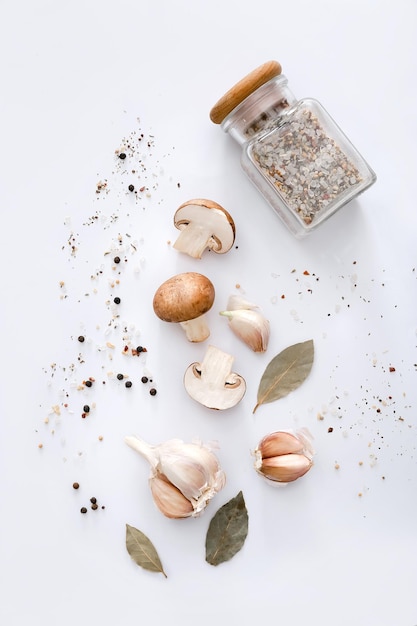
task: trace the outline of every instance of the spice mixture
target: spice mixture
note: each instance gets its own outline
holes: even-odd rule
[[[300,109],[291,116],[291,123],[279,128],[254,144],[252,148],[252,157],[267,180],[275,186],[286,204],[307,226],[327,207],[347,190],[359,184],[362,180],[360,173],[343,151],[327,134],[317,117],[310,110]]]

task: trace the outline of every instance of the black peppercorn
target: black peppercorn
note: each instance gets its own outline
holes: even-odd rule
[[[114,263],[118,264],[119,262],[120,264],[120,258],[121,257],[118,256],[114,257]]]
[[[86,514],[87,513],[87,509],[86,507],[82,507],[80,510],[80,511],[82,514]]]
[[[85,341],[85,337],[81,335],[78,337],[78,341],[81,343],[83,343]]]
[[[96,510],[98,509],[98,505],[95,503],[94,502],[91,506],[91,509]]]
[[[149,392],[151,394],[149,395],[155,396],[157,394],[157,390],[155,388],[151,388]]]
[[[130,381],[126,381],[125,386],[127,388],[131,388],[132,386],[132,382]]]
[[[119,155],[119,157],[122,161],[123,160],[126,158],[126,154],[123,152],[122,151]]]
[[[114,299],[114,303],[116,304],[120,304],[121,300],[120,297],[115,297]]]
[[[90,407],[88,405],[84,405],[83,409],[84,413],[89,413],[90,411]]]
[[[118,374],[117,375],[117,379],[119,380],[123,380],[124,376],[124,375],[120,373]]]
[[[131,183],[128,187],[129,191],[132,192],[134,191],[134,185],[132,184]]]
[[[95,497],[91,497],[90,500],[90,501],[92,504],[96,504],[97,503],[97,499]]]
[[[93,384],[91,380],[87,380],[86,382],[85,380],[85,386],[90,387],[92,387],[92,383]]]
[[[77,490],[79,488],[79,484],[78,482],[74,482],[73,484],[73,488]]]
[[[147,383],[149,379],[147,378],[149,377],[144,376],[141,378],[141,382],[145,384],[146,383]]]
[[[136,352],[139,353],[143,352],[144,350],[143,346],[139,346],[136,348]]]

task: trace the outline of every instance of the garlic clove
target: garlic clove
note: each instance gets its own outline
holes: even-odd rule
[[[255,304],[250,302],[238,295],[231,295],[228,300],[227,305],[227,311],[242,310],[257,310],[260,308]]]
[[[221,468],[218,460],[215,454],[206,446],[196,443],[187,444],[179,442],[171,442],[161,446],[162,453],[159,468],[182,492],[187,497],[198,499],[202,494],[212,488],[217,492],[225,485],[225,475]]]
[[[216,457],[210,448],[200,443],[187,444],[178,439],[173,439],[156,446],[152,446],[135,436],[130,436],[125,438],[126,443],[142,455],[149,463],[151,467],[150,485],[154,499],[159,509],[168,517],[178,518],[199,515],[218,491],[223,488],[225,481],[225,475]]]
[[[265,436],[260,442],[255,452],[255,454],[259,452],[262,458],[265,459],[271,457],[289,454],[302,454],[304,451],[304,442],[300,440],[297,436],[285,431],[278,431]]]
[[[262,314],[257,311],[249,309],[233,310],[223,311],[219,314],[228,318],[230,327],[235,334],[242,340],[255,352],[265,352],[268,345],[270,334],[270,323]]]
[[[207,486],[209,481],[209,477],[208,473],[203,466],[194,460],[183,457],[173,458],[170,456],[164,457],[160,465],[160,470],[174,486],[178,488],[186,498],[190,500],[199,498]]]
[[[312,460],[308,458],[303,454],[299,454],[293,453],[262,459],[262,463],[257,469],[264,477],[273,481],[285,483],[291,482],[301,477],[308,472],[312,465]]]
[[[150,478],[149,483],[154,501],[159,510],[168,518],[177,519],[184,518],[192,516],[194,512],[194,508],[190,500],[185,497],[178,488],[177,488],[161,473]]]

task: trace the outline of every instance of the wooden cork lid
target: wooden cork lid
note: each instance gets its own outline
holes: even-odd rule
[[[246,98],[257,89],[264,84],[281,73],[282,69],[280,64],[276,61],[272,60],[263,64],[248,74],[231,88],[213,107],[210,112],[210,117],[211,121],[217,124],[221,124],[228,114]]]

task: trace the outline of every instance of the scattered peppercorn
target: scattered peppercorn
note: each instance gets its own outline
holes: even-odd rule
[[[114,299],[114,303],[116,304],[120,304],[121,300],[120,297],[115,297]]]
[[[91,380],[87,380],[86,382],[85,380],[85,386],[90,387],[88,388],[92,387],[92,383],[93,384]]]
[[[91,509],[94,510],[98,509],[98,505],[95,503],[94,502],[91,506]]]
[[[149,395],[155,396],[157,394],[157,390],[155,388],[151,388],[149,392],[151,394]]]
[[[133,190],[135,189],[133,184],[130,184],[128,187],[129,191],[131,192],[135,191]]]
[[[148,377],[144,376],[142,376],[141,381],[142,383],[146,384],[148,381],[149,380]]]
[[[97,503],[97,499],[95,497],[91,497],[93,498],[90,498],[90,502],[93,504],[96,504]]]
[[[113,260],[115,261],[113,262],[117,264],[120,263],[120,259],[121,260],[119,256],[115,256]]]
[[[118,374],[117,375],[117,379],[119,380],[123,380],[124,376],[124,375],[120,373]]]
[[[75,482],[73,483],[73,487],[75,490],[79,489],[79,485],[80,486],[78,482]]]
[[[126,158],[126,154],[123,152],[122,152],[118,155],[121,160],[124,160]]]
[[[83,343],[85,341],[85,337],[81,335],[78,337],[78,341],[81,343]]]
[[[80,510],[80,511],[82,514],[86,514],[87,513],[87,509],[86,507],[82,507]]]
[[[130,381],[126,381],[125,386],[127,388],[131,388],[132,386],[132,382]]]
[[[139,353],[143,352],[144,350],[143,346],[139,346],[136,348],[136,352]]]

